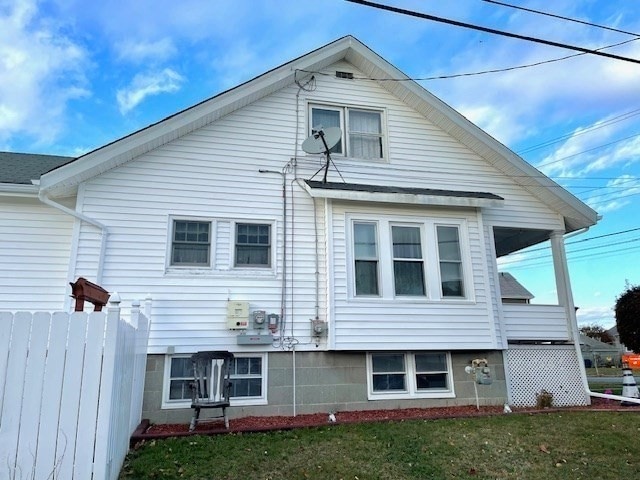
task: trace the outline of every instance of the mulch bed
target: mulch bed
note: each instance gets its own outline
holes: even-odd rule
[[[322,426],[335,423],[330,422],[327,413],[318,413],[293,416],[253,416],[229,420],[230,428],[226,430],[222,421],[207,422],[199,424],[193,432],[188,432],[189,424],[151,424],[144,419],[131,438],[131,446],[142,440],[146,440],[193,435],[207,435],[248,432],[260,432]],[[344,411],[335,413],[336,424],[394,421],[417,419],[463,418],[503,414],[503,406],[482,406],[479,411],[475,406],[460,406],[454,407],[414,408],[387,410]],[[537,413],[553,411],[580,410],[587,410],[598,411],[604,410],[635,411],[640,412],[640,406],[621,406],[620,402],[593,397],[591,406],[585,407],[571,407],[541,410],[531,409],[513,409],[514,413]]]

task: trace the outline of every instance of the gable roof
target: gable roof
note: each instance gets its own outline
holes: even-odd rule
[[[24,153],[0,152],[0,184],[15,184],[32,185],[32,180],[39,180],[42,175],[60,166],[70,162],[75,159],[72,157]]]
[[[507,299],[530,300],[534,298],[534,295],[530,292],[521,284],[508,272],[499,272],[499,285],[502,299]]]
[[[386,81],[378,80],[378,84],[416,110],[433,123],[482,157],[497,169],[564,217],[567,232],[594,225],[597,221],[597,213],[526,162],[510,150],[418,84],[352,36],[346,36],[284,64],[238,86],[84,155],[73,162],[58,168],[44,175],[41,180],[41,190],[48,195],[57,196],[72,192],[80,183],[194,131],[218,119],[277,91],[336,62],[344,59],[372,79],[388,79],[400,81]]]
[[[7,152],[0,152],[0,196],[24,196],[31,197],[38,194],[38,186],[32,181],[39,181],[41,175],[69,162],[73,161],[74,157],[69,157],[49,155]]]

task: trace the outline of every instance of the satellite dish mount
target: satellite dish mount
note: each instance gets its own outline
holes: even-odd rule
[[[336,127],[330,127],[324,130],[321,126],[313,131],[312,135],[303,141],[302,148],[306,153],[313,154],[323,153],[326,158],[324,169],[323,183],[327,183],[327,176],[330,163],[333,163],[330,154],[330,150],[342,139],[342,132],[340,128]],[[316,174],[320,171],[319,169]]]

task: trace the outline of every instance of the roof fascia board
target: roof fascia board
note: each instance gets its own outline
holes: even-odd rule
[[[319,70],[345,57],[348,49],[353,47],[355,40],[351,37],[344,37],[319,49],[283,65],[203,102],[104,146],[50,172],[41,177],[41,190],[54,196],[70,190],[80,183],[126,162],[151,150],[187,134],[212,122],[219,118],[272,93],[294,82],[296,70]]]
[[[574,213],[564,214],[588,225],[594,225],[598,219],[597,213],[569,192],[531,165],[493,137],[407,76],[401,71],[364,45],[358,42],[351,51],[361,56],[356,58],[350,53],[346,58],[372,78],[387,78],[401,80],[401,82],[378,82],[381,86],[400,99],[406,101],[408,96],[414,95],[424,106],[422,113],[431,121],[455,137],[472,150],[491,162],[501,171],[511,177],[513,181],[548,205],[548,198],[544,198],[533,188],[519,180],[526,177],[528,181],[533,180],[548,193],[567,205]],[[517,175],[509,175],[504,166],[490,160],[496,155],[508,162],[510,167],[517,170]],[[399,92],[404,90],[404,95]]]
[[[301,183],[312,198],[324,198],[340,200],[385,203],[460,207],[471,208],[494,207],[501,207],[503,204],[503,200],[472,197],[463,197],[401,193],[374,192],[370,192],[347,190],[337,190],[313,188],[304,182]]]

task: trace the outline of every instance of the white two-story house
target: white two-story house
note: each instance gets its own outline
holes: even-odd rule
[[[596,213],[350,35],[324,46],[205,101],[75,159],[11,154],[0,154],[0,310],[71,310],[69,283],[83,277],[121,296],[124,305],[150,295],[153,305],[143,416],[157,422],[185,421],[190,417],[189,354],[206,349],[234,352],[232,416],[476,404],[498,404],[535,405],[535,394],[543,388],[553,393],[557,405],[587,404],[584,371],[576,346],[576,320],[564,248],[564,236],[596,224]],[[550,240],[558,300],[556,304],[502,303],[497,258]],[[321,127],[336,132],[329,159],[302,144]],[[466,367],[485,366],[482,380]]]

